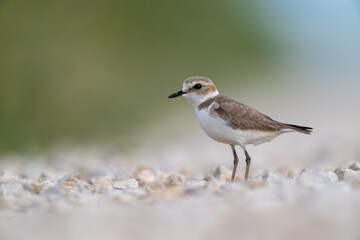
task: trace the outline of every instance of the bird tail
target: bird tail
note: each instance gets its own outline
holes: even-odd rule
[[[312,132],[313,128],[309,127],[301,126],[290,124],[284,124],[286,128],[288,128],[304,134],[311,134]]]

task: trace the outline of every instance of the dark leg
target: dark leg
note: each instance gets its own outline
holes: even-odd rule
[[[235,147],[236,146],[232,145],[231,146],[233,152],[234,158],[234,164],[232,174],[231,180],[232,182],[234,181],[237,168],[238,162],[239,160],[236,152]]]
[[[245,177],[245,181],[247,181],[248,177],[249,171],[251,160],[251,159],[247,151],[244,149],[245,154],[246,158],[246,166]]]

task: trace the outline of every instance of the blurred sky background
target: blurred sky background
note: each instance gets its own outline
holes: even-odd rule
[[[359,102],[354,102],[351,97],[359,95],[360,65],[360,2],[355,0],[337,0],[299,1],[292,0],[258,1],[74,1],[20,1],[1,0],[0,8],[0,153],[46,148],[68,141],[72,145],[92,143],[116,142],[117,147],[126,149],[137,145],[145,129],[167,130],[164,119],[195,118],[190,110],[191,106],[184,101],[172,101],[166,98],[171,93],[181,89],[182,81],[189,76],[198,75],[210,77],[222,92],[263,110],[276,112],[276,107],[265,104],[271,99],[281,102],[292,94],[303,95],[303,114],[308,115],[296,123],[290,115],[288,119],[297,124],[312,124],[309,113],[304,110],[316,99],[325,103],[339,92],[353,104],[353,111],[359,111]],[[272,93],[281,93],[283,89],[288,89],[284,95]],[[289,114],[295,110],[289,108]]]

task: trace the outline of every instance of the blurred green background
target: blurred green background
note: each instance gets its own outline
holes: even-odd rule
[[[128,139],[144,121],[148,121],[167,110],[161,107],[168,94],[181,88],[182,82],[185,78],[194,75],[203,75],[220,78],[251,71],[260,65],[264,69],[277,52],[275,37],[262,26],[261,18],[253,8],[257,7],[246,0],[239,3],[232,1],[157,1],[0,1],[0,29],[1,33],[0,46],[0,146],[1,150],[23,149],[34,146],[46,146],[62,139],[70,139],[91,141],[115,138]]]
[[[289,16],[297,16],[296,22],[300,19],[317,19],[318,12],[309,13],[310,2],[297,6],[294,1],[274,1],[273,5],[262,1],[113,1],[13,1],[1,0],[0,5],[0,146],[1,152],[22,150],[37,147],[47,147],[62,141],[85,142],[120,141],[122,145],[131,145],[133,135],[146,124],[150,125],[168,111],[164,106],[170,93],[181,88],[182,80],[193,75],[204,75],[216,80],[218,88],[230,87],[234,83],[245,87],[251,84],[263,85],[261,78],[252,78],[248,76],[271,74],[275,76],[284,69],[292,69],[288,62],[291,51],[301,49],[302,43],[291,45],[287,39],[298,39],[302,36],[311,36],[311,31],[302,32],[310,28],[297,25],[285,26]],[[334,1],[330,13],[339,10]],[[300,58],[305,62],[313,57],[304,58],[300,53]],[[326,54],[316,61],[328,58]],[[327,38],[326,34],[315,39]],[[319,3],[315,9],[323,9]],[[307,48],[308,52],[314,52],[312,48]],[[306,42],[314,43],[312,38]],[[270,78],[263,77],[263,82]],[[322,21],[325,27],[329,24]],[[315,29],[322,27],[320,23]],[[318,45],[324,44],[319,40]]]

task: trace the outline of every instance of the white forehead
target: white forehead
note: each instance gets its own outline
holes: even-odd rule
[[[186,89],[190,88],[196,84],[199,83],[204,85],[208,84],[209,85],[214,85],[212,81],[208,78],[199,76],[195,76],[186,79],[183,84],[183,88]]]

